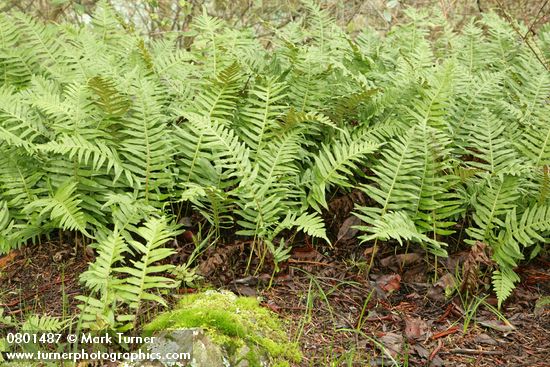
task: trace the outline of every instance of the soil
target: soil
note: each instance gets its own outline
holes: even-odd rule
[[[493,305],[497,301],[486,290],[490,275],[478,250],[458,251],[437,263],[417,249],[406,249],[390,244],[383,245],[375,253],[373,267],[367,272],[372,252],[364,245],[358,244],[354,236],[348,236],[340,230],[340,239],[334,247],[311,244],[306,237],[301,248],[297,244],[291,257],[273,279],[270,287],[271,271],[250,275],[245,274],[250,243],[238,242],[210,250],[199,260],[199,269],[206,276],[202,284],[231,290],[241,295],[261,297],[264,305],[288,322],[290,336],[302,345],[304,360],[299,366],[391,366],[393,360],[413,366],[550,366],[550,310],[535,307],[537,300],[550,295],[549,258],[544,256],[517,269],[522,280],[500,311],[508,322],[502,321]],[[92,259],[86,251],[72,244],[56,241],[27,246],[0,259],[0,306],[6,315],[23,319],[31,313],[65,316],[76,311],[76,295],[84,293],[77,279]],[[446,297],[444,288],[451,283],[452,266],[458,264],[464,269],[468,258],[475,259],[476,282],[475,297],[458,296],[453,290],[462,285],[448,288]],[[191,252],[188,245],[175,246],[179,253],[171,260],[183,259]],[[476,308],[474,302],[482,297],[485,301]],[[469,316],[471,320],[465,329],[464,325]],[[180,288],[179,293],[193,290]],[[342,228],[344,220],[335,223]],[[250,269],[256,269],[254,260]]]

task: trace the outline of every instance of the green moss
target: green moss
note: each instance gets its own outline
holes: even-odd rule
[[[241,359],[246,359],[250,366],[260,366],[262,360],[269,360],[273,366],[283,367],[289,365],[288,361],[299,362],[302,358],[301,353],[296,343],[289,343],[288,338],[277,316],[268,310],[260,306],[257,299],[250,297],[238,297],[229,292],[222,292],[206,291],[206,292],[184,296],[173,311],[162,314],[157,317],[144,328],[144,334],[149,335],[156,331],[176,329],[199,328],[204,330],[213,342],[223,347],[229,356],[236,355]],[[246,348],[244,353],[239,353],[240,348]]]

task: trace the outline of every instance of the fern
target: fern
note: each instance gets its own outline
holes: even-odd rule
[[[281,100],[285,98],[285,85],[273,79],[269,79],[265,81],[265,85],[259,84],[250,93],[249,103],[239,112],[242,119],[241,128],[241,137],[246,142],[253,152],[256,152],[262,148],[273,129],[277,127],[276,120],[286,107],[281,104]]]
[[[197,106],[195,107],[201,115],[224,122],[228,124],[231,120],[233,112],[237,104],[237,96],[240,78],[240,65],[236,62],[225,69],[221,71],[214,80],[210,82],[210,86],[208,85],[204,87],[204,92],[197,96],[195,100]]]
[[[86,231],[86,227],[89,220],[79,207],[79,204],[83,201],[75,194],[76,188],[76,183],[71,181],[67,181],[58,188],[53,196],[46,198],[37,200],[27,205],[23,210],[28,213],[39,210],[39,216],[46,220],[46,216],[51,220],[59,223],[60,228],[71,230],[77,230],[89,236],[91,235]]]
[[[123,284],[116,287],[119,292],[123,293],[122,297],[129,301],[129,306],[138,313],[142,302],[146,300],[155,301],[166,306],[164,299],[158,295],[151,292],[150,290],[172,288],[177,284],[171,279],[159,275],[175,266],[170,264],[162,265],[155,264],[173,254],[174,251],[163,246],[169,239],[174,237],[178,233],[167,222],[164,218],[159,219],[150,219],[144,226],[137,229],[137,234],[142,237],[145,242],[144,244],[134,240],[129,243],[138,256],[142,257],[138,260],[131,260],[131,266],[124,266],[115,270],[128,275]]]
[[[372,222],[372,226],[357,226],[358,229],[365,231],[372,234],[360,236],[360,238],[363,242],[377,239],[386,241],[392,239],[397,240],[401,246],[404,240],[417,242],[423,245],[433,254],[437,256],[446,256],[447,252],[442,248],[445,244],[432,239],[421,233],[417,229],[413,221],[409,218],[405,212],[390,212],[385,214],[378,219]],[[357,217],[365,221],[370,221],[369,217],[356,213]]]
[[[502,178],[498,178],[486,181],[480,192],[477,195],[475,205],[475,211],[472,217],[476,227],[471,227],[466,230],[471,239],[466,241],[473,244],[476,241],[490,241],[495,238],[495,231],[504,226],[504,220],[507,213],[516,207],[516,201],[520,198],[517,189],[518,181],[515,177],[509,176],[505,176]]]
[[[307,200],[309,205],[319,211],[321,206],[327,209],[327,204],[325,195],[327,190],[333,185],[344,187],[352,186],[347,179],[352,175],[352,170],[356,168],[358,163],[368,155],[376,150],[378,145],[370,141],[352,140],[342,135],[341,141],[337,141],[329,148],[327,145],[323,145],[318,155],[315,156],[315,164],[304,174],[307,180],[306,183],[310,190]]]
[[[175,287],[177,283],[172,279],[160,275],[175,267],[171,265],[159,265],[161,261],[173,254],[173,250],[164,247],[167,241],[177,235],[178,231],[164,218],[151,218],[142,226],[135,229],[135,233],[141,237],[144,243],[134,240],[130,240],[128,245],[119,231],[118,224],[113,232],[106,235],[95,246],[99,254],[95,261],[81,277],[81,281],[85,284],[87,288],[98,296],[79,296],[81,313],[81,321],[84,327],[98,330],[111,329],[126,330],[133,327],[142,303],[146,301],[154,301],[166,306],[164,299],[152,292]],[[113,309],[124,304],[128,306],[133,310],[134,314],[120,314],[115,316]],[[130,261],[124,254],[134,252],[138,258]],[[120,278],[119,274],[125,275]]]
[[[121,284],[122,280],[118,279],[114,270],[119,263],[125,258],[124,254],[130,250],[128,246],[119,232],[118,228],[114,228],[116,229],[94,247],[97,249],[98,255],[94,263],[90,264],[89,268],[80,276],[80,280],[85,284],[87,288],[93,292],[98,292],[106,298],[109,298],[108,294],[116,289],[117,285]]]
[[[223,241],[222,231],[251,238],[257,251],[272,251],[277,262],[289,254],[284,237],[294,229],[327,242],[329,237],[319,213],[330,207],[330,198],[349,190],[362,189],[366,200],[354,210],[363,221],[364,240],[417,242],[436,255],[445,255],[443,246],[458,223],[466,224],[467,243],[487,242],[499,267],[493,280],[501,303],[518,280],[513,270],[528,253],[535,256],[546,245],[549,189],[550,139],[548,98],[550,79],[528,46],[517,40],[516,31],[496,15],[487,14],[456,32],[441,17],[433,18],[423,11],[405,10],[403,21],[384,36],[368,29],[355,38],[341,30],[325,7],[307,0],[303,15],[259,41],[255,28],[239,29],[206,13],[194,17],[183,48],[179,34],[145,38],[104,0],[99,3],[90,22],[80,26],[43,24],[19,13],[0,14],[0,251],[4,252],[56,230],[81,232],[94,241],[98,256],[82,279],[90,294],[80,298],[83,325],[99,329],[131,327],[144,301],[162,302],[161,293],[175,284],[161,274],[169,268],[159,264],[172,253],[163,245],[178,232],[165,218],[192,217]],[[539,45],[543,56],[549,32],[542,30],[531,45]],[[122,305],[130,312],[116,315],[113,309]]]
[[[112,170],[114,171],[114,182],[118,179],[125,169],[123,166],[116,150],[101,140],[97,139],[92,143],[88,141],[83,137],[77,134],[65,135],[56,141],[51,141],[45,144],[40,145],[36,148],[47,153],[54,153],[67,155],[68,159],[72,161],[75,156],[81,164],[87,165],[91,159],[91,166],[93,170],[100,171],[104,166],[107,174]],[[126,176],[130,178],[132,176]]]
[[[67,323],[66,320],[60,320],[59,318],[45,315],[44,316],[32,315],[21,325],[21,330],[27,332],[58,332],[62,330]]]
[[[289,229],[295,227],[300,230],[313,237],[323,239],[328,242],[330,242],[326,234],[326,230],[324,226],[323,220],[315,213],[305,213],[299,216],[295,214],[288,214],[281,222],[273,234],[277,234],[281,229]]]
[[[505,135],[506,130],[511,131],[516,130],[517,126],[506,124],[496,118],[485,109],[478,118],[472,119],[471,124],[465,126],[469,133],[468,143],[464,149],[473,156],[472,160],[466,162],[468,166],[491,175],[514,174],[521,171],[524,163],[518,154],[511,141]]]
[[[145,199],[155,201],[161,198],[158,188],[167,185],[170,181],[170,175],[167,169],[170,164],[171,157],[173,153],[166,130],[166,122],[161,112],[163,104],[161,91],[157,85],[145,78],[136,80],[134,85],[130,87],[135,94],[137,101],[129,112],[130,116],[126,120],[126,124],[123,131],[124,137],[121,143],[121,154],[127,162],[126,168],[136,176],[142,192]]]
[[[519,276],[511,269],[507,267],[501,267],[500,269],[493,272],[493,287],[497,295],[499,309],[503,301],[511,295],[512,291],[515,287],[515,283],[519,282],[520,280]]]

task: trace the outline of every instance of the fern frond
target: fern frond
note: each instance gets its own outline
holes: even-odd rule
[[[499,309],[502,303],[502,302],[510,296],[512,292],[515,287],[515,283],[519,282],[520,280],[519,276],[510,268],[501,266],[499,270],[495,270],[493,273],[493,277],[492,281],[494,290],[497,296],[498,305]]]
[[[240,83],[241,73],[240,65],[236,62],[220,72],[215,79],[203,87],[203,92],[198,95],[194,101],[196,104],[195,108],[198,113],[211,119],[215,119],[226,124],[230,124],[231,117],[235,108],[236,108]]]
[[[325,227],[323,219],[319,215],[318,213],[304,213],[298,216],[297,214],[293,213],[289,213],[280,223],[279,225],[272,235],[273,236],[279,233],[280,230],[293,228],[294,227],[313,237],[324,239],[327,243],[331,243],[327,236]]]
[[[94,92],[97,97],[97,104],[109,117],[123,116],[129,109],[130,103],[126,96],[125,96],[117,90],[116,85],[113,81],[99,76],[88,79],[88,87]]]
[[[518,261],[523,259],[523,249],[534,245],[538,243],[546,243],[547,239],[542,236],[550,232],[550,207],[546,205],[536,205],[528,207],[519,217],[516,208],[514,208],[506,214],[505,228],[499,233],[498,241],[495,245],[493,257],[501,266],[516,267]]]
[[[412,213],[414,206],[411,204],[419,197],[418,192],[420,186],[418,180],[418,172],[422,170],[423,162],[419,153],[414,144],[415,134],[415,130],[411,129],[402,136],[398,136],[392,141],[391,146],[382,150],[380,160],[372,169],[375,175],[372,179],[376,185],[371,184],[362,186],[362,189],[374,200],[382,207],[378,208],[369,208],[364,210],[373,220],[389,211],[405,210]]]
[[[68,180],[58,188],[53,196],[46,198],[37,200],[26,205],[23,211],[29,213],[40,209],[39,215],[42,217],[48,216],[50,220],[57,222],[61,228],[69,230],[77,230],[86,235],[91,236],[85,229],[89,220],[88,216],[81,210],[79,206],[82,201],[76,193],[76,182]]]
[[[193,18],[192,29],[196,29],[198,33],[198,37],[195,38],[194,45],[195,48],[206,53],[202,58],[206,57],[207,69],[212,71],[215,76],[216,74],[225,67],[224,62],[225,60],[222,56],[222,50],[223,42],[220,35],[220,31],[224,25],[223,20],[212,17],[207,14],[206,7],[201,14]]]
[[[117,306],[116,299],[112,297],[106,297],[99,299],[92,296],[87,296],[79,295],[74,298],[81,302],[77,307],[80,309],[80,313],[79,317],[81,324],[84,329],[88,329],[96,331],[107,330],[117,330],[118,323],[114,313]],[[119,318],[124,315],[118,314]]]
[[[17,21],[18,27],[21,31],[21,41],[24,42],[26,48],[32,49],[34,54],[40,59],[39,66],[45,68],[47,72],[58,78],[62,77],[65,72],[65,78],[68,74],[68,69],[63,62],[63,56],[64,52],[61,38],[54,25],[44,25],[33,19],[29,16],[21,13],[15,13],[14,16]]]
[[[407,109],[413,124],[426,125],[440,130],[449,129],[449,125],[445,118],[447,109],[449,108],[450,98],[453,92],[454,64],[450,62],[445,65],[441,66],[437,73],[433,74],[428,77],[429,87],[421,90],[421,98],[414,101],[411,107]]]
[[[298,176],[299,170],[297,163],[302,152],[301,145],[301,137],[300,130],[294,130],[275,139],[270,140],[270,144],[264,149],[258,152],[255,162],[258,172],[258,178],[264,190],[268,190],[273,191],[277,189],[277,186],[286,185],[292,180]]]
[[[403,245],[403,240],[408,241],[413,241],[424,245],[433,254],[439,256],[447,256],[446,250],[442,248],[445,244],[434,240],[419,232],[411,218],[404,211],[390,212],[386,213],[372,223],[370,217],[360,214],[364,211],[359,207],[359,212],[354,213],[358,218],[373,225],[369,226],[360,225],[355,228],[372,234],[368,235],[363,235],[358,237],[364,242],[376,239],[387,241],[387,240],[394,239],[398,241],[400,245]]]
[[[65,326],[67,324],[67,320],[62,320],[59,318],[46,315],[31,315],[21,326],[21,330],[27,332],[58,332],[62,330]]]
[[[173,154],[173,150],[170,144],[170,137],[167,133],[166,120],[162,113],[164,101],[160,87],[146,78],[136,79],[132,91],[136,98],[127,118],[123,132],[125,136],[120,144],[121,155],[125,161],[124,167],[135,175],[141,187],[140,192],[146,200],[158,200],[159,196],[158,188],[171,182],[168,168],[171,163],[171,158]]]
[[[97,138],[93,143],[87,140],[78,134],[70,135],[63,134],[57,141],[53,141],[37,146],[39,150],[49,153],[53,153],[67,155],[69,160],[73,160],[73,157],[78,159],[81,164],[87,165],[90,159],[94,170],[98,171],[105,166],[107,174],[114,169],[114,181],[116,182],[125,169],[122,164],[117,152],[113,147]],[[127,177],[131,183],[131,176],[128,172]]]
[[[0,196],[6,200],[10,208],[22,208],[28,203],[34,202],[39,197],[48,190],[37,184],[42,181],[45,174],[44,170],[41,169],[39,160],[31,159],[27,154],[22,154],[16,150],[1,149],[0,158]]]
[[[346,187],[350,187],[349,177],[353,176],[352,170],[357,169],[357,164],[369,154],[372,153],[378,149],[378,145],[370,141],[354,140],[342,136],[341,140],[334,142],[331,146],[323,145],[318,154],[314,157],[315,161],[314,165],[306,171],[305,176],[310,191],[307,200],[310,205],[320,212],[320,205],[325,208],[328,207],[325,196],[326,191],[333,186]]]
[[[242,120],[239,124],[239,131],[242,138],[254,153],[262,148],[269,136],[277,126],[276,120],[282,113],[286,107],[282,102],[286,96],[285,90],[286,86],[284,83],[277,82],[273,77],[262,83],[258,83],[253,90],[251,90],[247,105],[243,107],[239,114]]]
[[[13,93],[14,91],[10,88],[0,88],[0,139],[11,145],[24,148],[30,152],[34,147],[34,143],[39,137],[47,135],[46,129],[39,119],[35,117],[30,107],[27,103],[23,102],[22,98],[18,95]]]
[[[316,44],[319,48],[321,55],[328,51],[327,48],[331,39],[336,31],[335,21],[334,20],[327,10],[323,9],[314,1],[306,0],[308,1],[304,1],[305,5],[310,16],[309,21],[311,32],[314,36]]]
[[[464,129],[464,126],[469,124],[470,121],[484,121],[478,117],[482,113],[488,114],[484,110],[490,111],[497,108],[495,105],[497,100],[503,100],[503,90],[499,86],[502,82],[505,75],[501,72],[484,72],[474,75],[461,75],[457,78],[457,82],[455,98],[451,101],[450,112],[451,138],[461,146],[463,141],[471,140],[472,136],[470,135],[471,129]]]
[[[544,109],[542,107],[539,119],[526,127],[523,132],[517,143],[518,148],[529,160],[536,167],[538,167],[550,165],[550,117],[550,109],[547,105]]]
[[[207,169],[209,164],[201,158],[206,158],[209,162],[214,162],[215,172],[221,176],[217,181],[229,181],[223,184],[230,184],[232,180],[247,177],[251,171],[251,165],[249,157],[249,150],[238,138],[233,129],[228,129],[218,122],[210,120],[193,113],[187,113],[185,116],[193,130],[192,134],[198,135],[195,141],[197,145],[185,146],[180,145],[183,150],[182,155],[184,165],[196,173],[198,169]],[[188,133],[185,131],[181,131],[180,137]],[[198,176],[208,176],[199,172]],[[186,139],[181,142],[185,144]]]
[[[285,209],[281,202],[282,198],[276,194],[265,195],[265,192],[258,192],[252,187],[249,189],[244,189],[237,191],[240,200],[238,201],[239,209],[234,211],[242,218],[236,221],[242,229],[236,232],[237,234],[261,238],[267,236],[270,231],[278,222],[285,213]]]
[[[132,266],[126,266],[116,269],[117,272],[123,273],[128,275],[124,283],[116,287],[124,299],[128,300],[130,307],[138,312],[143,301],[154,301],[166,306],[164,299],[157,294],[153,293],[154,290],[172,288],[176,286],[175,280],[159,275],[175,266],[170,264],[162,265],[157,264],[162,260],[168,257],[175,252],[171,249],[163,246],[178,233],[164,218],[152,218],[147,221],[144,226],[137,229],[137,233],[143,239],[144,243],[135,240],[130,242],[130,244],[140,258],[130,261]]]
[[[128,245],[124,241],[122,236],[119,232],[118,228],[114,228],[113,232],[93,246],[96,250],[98,254],[94,263],[90,264],[89,268],[80,275],[80,281],[85,284],[88,289],[94,292],[98,292],[102,295],[106,295],[118,285],[122,284],[122,280],[117,278],[114,270],[116,265],[124,259],[124,253],[129,251]]]
[[[524,169],[525,164],[520,158],[510,139],[505,136],[505,132],[517,130],[517,125],[509,125],[498,119],[488,111],[485,110],[480,113],[478,118],[473,119],[463,126],[468,133],[468,137],[464,147],[465,152],[473,157],[471,160],[466,160],[466,164],[470,167],[477,170],[481,174],[497,175],[508,174],[517,174]]]
[[[475,212],[473,214],[473,220],[476,226],[468,228],[466,231],[471,239],[465,241],[472,244],[476,241],[490,241],[495,235],[494,230],[504,227],[505,215],[516,207],[516,203],[519,198],[519,194],[517,190],[518,184],[517,178],[510,176],[505,176],[501,178],[488,179],[483,187],[481,192],[477,195],[474,205]]]

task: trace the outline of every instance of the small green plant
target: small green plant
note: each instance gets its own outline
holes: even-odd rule
[[[214,232],[212,231],[207,234],[203,239],[202,236],[202,227],[199,227],[198,234],[191,237],[194,245],[194,249],[187,259],[185,263],[176,266],[171,270],[171,274],[174,275],[176,280],[180,282],[180,285],[189,286],[195,286],[195,282],[199,280],[201,277],[196,271],[193,265],[197,258],[203,254],[207,250],[216,243],[217,239],[212,239]]]

